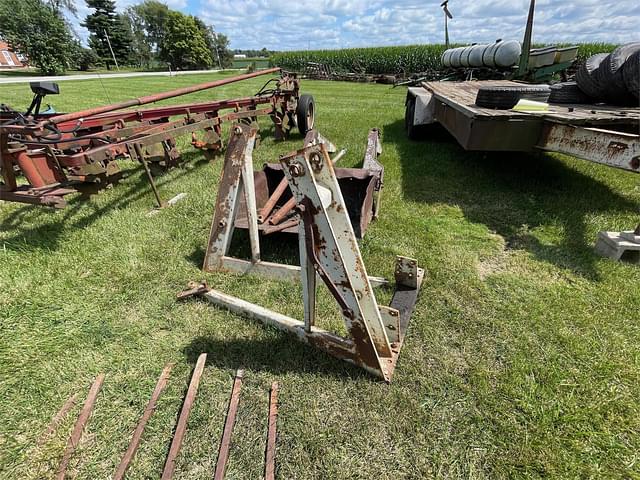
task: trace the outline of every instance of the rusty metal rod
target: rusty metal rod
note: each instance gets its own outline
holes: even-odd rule
[[[294,209],[296,205],[296,201],[294,197],[292,197],[274,214],[267,220],[270,225],[277,225]],[[342,149],[331,161],[334,165],[347,153],[346,149]],[[288,185],[287,181],[286,176],[280,181]],[[281,186],[279,184],[277,188]]]
[[[150,399],[135,429],[129,445],[113,477],[113,480],[120,480],[124,478],[126,471],[135,455],[141,439],[144,430],[148,421],[154,412],[156,408],[157,401],[167,384],[168,380],[173,364],[170,363],[165,366],[161,374]]]
[[[271,225],[277,225],[295,208],[296,204],[296,199],[292,196],[285,204],[268,219],[268,223]]]
[[[252,78],[258,76],[279,72],[281,70],[278,66],[274,68],[268,69],[219,80],[208,82],[155,94],[145,96],[109,105],[61,115],[51,118],[47,121],[54,124],[76,120],[86,117],[122,109],[130,107],[152,103],[171,98],[204,90]]]
[[[93,383],[90,389],[84,404],[75,424],[73,431],[69,438],[60,464],[56,476],[56,480],[64,480],[66,475],[66,470],[72,455],[77,447],[81,438],[84,427],[88,420],[92,412],[98,394],[104,381],[105,375],[100,373]]]
[[[172,478],[175,470],[177,456],[178,456],[186,430],[188,418],[198,390],[199,384],[206,362],[207,354],[203,353],[199,357],[196,364],[179,418],[175,432],[165,464],[161,480],[168,480]]]
[[[54,416],[49,424],[47,428],[37,441],[36,444],[41,445],[45,443],[51,435],[57,428],[62,420],[66,415],[75,405],[79,394],[75,393],[68,398],[59,410]]]
[[[214,480],[221,480],[224,478],[226,466],[228,458],[232,434],[238,408],[240,393],[244,372],[242,369],[238,369],[236,373],[224,428],[214,475]]]
[[[271,212],[282,195],[286,190],[288,186],[286,175],[280,182],[258,214],[258,222],[263,223],[266,218],[268,218]]]
[[[265,471],[264,480],[275,480],[275,462],[277,426],[278,402],[278,394],[279,386],[278,382],[273,382],[271,388],[270,394],[267,442],[265,456]]]

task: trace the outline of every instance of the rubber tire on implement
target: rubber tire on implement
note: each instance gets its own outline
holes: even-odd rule
[[[617,48],[604,59],[597,70],[596,74],[599,84],[603,86],[603,98],[610,103],[620,105],[630,105],[635,103],[635,99],[627,89],[624,81],[623,72],[623,66],[626,61],[631,55],[640,50],[640,42],[636,42],[623,45]]]
[[[405,128],[407,136],[411,140],[417,140],[421,139],[424,133],[424,128],[420,125],[414,125],[413,121],[415,116],[416,98],[412,96],[407,102],[405,110]]]
[[[551,92],[549,98],[549,103],[564,104],[581,104],[590,103],[591,99],[579,88],[576,82],[562,82],[550,86]]]
[[[479,88],[476,99],[476,105],[480,107],[495,109],[510,109],[514,107],[520,99],[526,99],[535,101],[546,102],[550,94],[550,89],[548,85],[525,85],[521,86],[489,86]]]
[[[629,56],[625,62],[622,69],[623,71],[623,77],[626,89],[636,98],[636,105],[638,105],[638,100],[640,100],[640,51],[637,51]]]
[[[579,88],[590,97],[597,99],[601,99],[604,94],[604,87],[600,83],[596,73],[601,63],[609,54],[604,53],[600,53],[592,56],[585,60],[576,73],[576,81]]]
[[[315,103],[312,95],[304,94],[299,97],[296,112],[297,127],[300,133],[304,135],[314,127],[315,119]]]

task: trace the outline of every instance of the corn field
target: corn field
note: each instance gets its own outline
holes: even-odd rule
[[[291,71],[300,72],[304,71],[309,62],[321,63],[328,66],[333,73],[386,74],[437,73],[441,68],[440,58],[445,49],[444,44],[428,44],[423,45],[359,48],[332,50],[316,50],[281,52],[272,56],[269,63],[273,66],[278,66]],[[578,62],[582,62],[586,58],[596,53],[612,51],[617,45],[600,43],[585,43],[580,45],[578,56]],[[546,45],[538,44],[533,47],[541,47]],[[567,46],[570,44],[562,44],[556,46]],[[457,44],[450,47],[462,46]]]

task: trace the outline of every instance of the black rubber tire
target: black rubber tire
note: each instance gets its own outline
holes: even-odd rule
[[[600,83],[598,79],[597,71],[601,63],[609,54],[603,53],[599,53],[587,58],[576,73],[576,81],[578,86],[585,94],[594,99],[598,100],[604,97],[604,88]]]
[[[304,94],[299,97],[296,112],[296,119],[299,132],[304,135],[314,127],[315,119],[315,103],[312,95]]]
[[[602,61],[596,73],[598,81],[604,87],[603,98],[609,103],[620,105],[630,105],[635,103],[635,99],[628,91],[625,84],[623,74],[623,66],[629,56],[640,50],[640,42],[636,42],[623,45],[617,48]]]
[[[576,82],[562,82],[550,86],[551,92],[549,98],[549,103],[564,104],[583,104],[590,103],[591,99],[578,87]]]
[[[625,62],[622,69],[623,71],[623,78],[627,91],[635,97],[637,106],[640,96],[640,51],[637,51],[629,56]]]
[[[548,85],[524,85],[522,86],[486,87],[481,87],[478,91],[476,99],[476,105],[484,108],[501,109],[510,109],[514,107],[520,99],[525,99],[543,102],[548,100],[550,93],[550,89]]]
[[[410,140],[418,140],[422,137],[423,129],[418,126],[413,124],[413,120],[415,115],[416,97],[412,97],[407,100],[405,110],[405,129],[407,136]]]

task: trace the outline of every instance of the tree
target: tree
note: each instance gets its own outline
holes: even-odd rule
[[[195,22],[193,17],[184,15],[180,12],[170,11],[167,20],[165,33],[160,45],[160,58],[169,63],[173,69],[210,68],[213,64],[211,52],[208,48],[205,38]]]
[[[112,62],[111,49],[118,63],[128,64],[131,52],[132,34],[130,29],[124,20],[122,15],[117,15],[116,10],[115,1],[111,0],[86,0],[87,7],[92,8],[95,12],[87,16],[83,25],[90,31],[89,44],[106,65],[109,70]],[[109,49],[109,42],[111,46]]]
[[[41,0],[0,0],[0,36],[6,40],[16,52],[23,54],[44,74],[55,75],[63,73],[67,67],[74,50],[73,40],[68,27],[61,15],[57,14],[53,7]]]
[[[231,67],[233,59],[233,54],[229,48],[229,41],[226,35],[219,33],[218,32],[215,36],[214,46],[217,58],[219,59],[219,63],[222,68],[227,68]]]
[[[47,4],[51,6],[56,14],[61,15],[63,9],[68,10],[72,15],[77,16],[77,8],[75,4],[75,0],[47,0]]]
[[[194,16],[193,19],[204,38],[208,48],[212,56],[213,63],[221,68],[226,68],[231,67],[233,55],[228,48],[229,41],[225,35],[216,33],[211,25],[206,25],[200,18]]]
[[[136,27],[144,31],[144,37],[150,51],[158,53],[160,45],[165,34],[167,21],[170,11],[167,5],[155,0],[147,0],[137,5],[128,8],[127,13],[134,26],[134,37]]]
[[[141,66],[145,67],[149,67],[153,58],[150,41],[149,43],[142,21],[139,16],[137,16],[130,6],[126,14],[122,17],[124,22],[131,33],[132,39],[131,48],[132,52],[131,56],[131,60]]]

